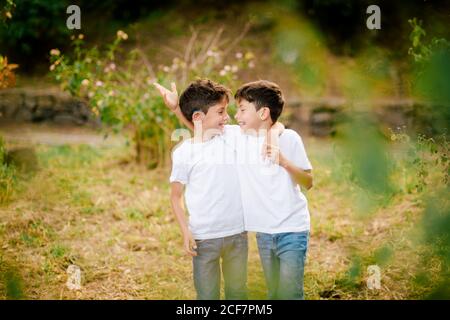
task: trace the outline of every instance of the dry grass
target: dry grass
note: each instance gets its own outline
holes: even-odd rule
[[[40,170],[30,177],[21,180],[19,189],[10,203],[0,207],[0,272],[6,276],[10,270],[19,280],[15,281],[25,298],[36,299],[194,299],[191,260],[183,254],[179,230],[171,214],[168,198],[168,170],[151,171],[126,161],[131,148],[124,146],[89,146],[81,144],[68,146],[40,145],[36,147],[40,163]],[[310,139],[305,143],[315,168],[316,185],[308,194],[312,219],[312,229],[308,259],[305,276],[305,289],[307,299],[402,299],[419,297],[427,289],[414,286],[414,272],[421,264],[420,255],[422,248],[412,241],[421,210],[421,204],[415,195],[400,194],[393,199],[390,204],[368,217],[358,216],[350,198],[344,195],[351,193],[351,187],[334,182],[326,160],[330,142]],[[255,236],[250,234],[249,278],[250,299],[265,299],[265,286],[257,252]],[[366,288],[367,267],[379,261],[375,258],[387,245],[389,254],[380,266],[382,273],[382,289],[373,291]],[[65,284],[67,279],[66,270],[69,264],[76,264],[82,269],[82,290],[70,291]],[[355,257],[359,257],[360,271],[351,283],[345,281],[347,272],[355,261]],[[0,298],[7,298],[6,284],[2,281],[0,288]]]

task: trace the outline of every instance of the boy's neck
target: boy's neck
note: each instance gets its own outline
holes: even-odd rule
[[[255,129],[250,129],[246,131],[246,134],[257,136],[265,135],[269,131],[272,126],[272,123],[269,121],[263,121],[265,122],[261,122],[259,126]]]
[[[210,140],[215,136],[221,133],[216,129],[210,128],[206,128],[206,129],[203,127],[201,122],[199,123],[195,123],[194,121],[194,135],[193,139],[194,143],[199,143],[206,142]]]

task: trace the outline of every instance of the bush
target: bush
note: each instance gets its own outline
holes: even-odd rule
[[[13,70],[17,68],[19,66],[16,64],[9,64],[7,58],[7,57],[0,56],[0,89],[2,89],[14,86],[16,82],[15,74],[14,74]]]
[[[11,0],[1,0],[0,3],[0,21],[2,21],[4,23],[8,21],[12,18],[12,12],[15,7],[15,5],[13,1]]]
[[[56,80],[61,83],[63,89],[84,100],[89,104],[93,113],[101,117],[102,122],[111,126],[117,131],[127,128],[132,128],[137,161],[153,167],[169,163],[169,152],[172,146],[171,135],[179,124],[177,119],[165,106],[159,94],[153,86],[154,81],[167,85],[173,80],[182,88],[189,82],[198,77],[207,77],[233,88],[238,80],[239,71],[243,68],[254,66],[253,54],[249,52],[231,54],[232,45],[223,50],[219,45],[222,30],[206,38],[203,43],[198,40],[198,33],[194,30],[183,52],[178,56],[173,57],[171,65],[161,65],[156,68],[152,65],[145,54],[140,49],[124,50],[120,44],[129,38],[125,32],[119,30],[114,41],[104,49],[84,47],[84,34],[72,37],[74,51],[73,59],[61,54],[60,50],[56,49],[51,50],[51,70]],[[225,61],[231,62],[225,65]]]
[[[8,165],[6,159],[6,149],[5,149],[3,140],[0,136],[0,204],[7,202],[10,198],[13,192],[16,181],[16,177],[14,168]]]
[[[422,22],[414,18],[409,20],[412,30],[410,36],[412,44],[409,50],[409,54],[413,57],[414,61],[415,75],[412,85],[415,94],[431,102],[436,106],[431,110],[426,110],[428,117],[432,119],[431,127],[433,134],[440,134],[448,132],[448,125],[450,122],[450,92],[448,89],[448,84],[450,80],[450,41],[444,38],[438,38],[434,37],[430,40],[426,42],[426,32],[422,27]]]
[[[13,19],[7,19],[5,23],[0,23],[0,46],[6,55],[21,64],[23,70],[31,70],[34,66],[36,62],[45,62],[46,55],[52,43],[64,44],[66,38],[70,31],[66,26],[66,9],[69,4],[67,0],[58,1],[38,0],[22,0],[20,1],[14,1],[16,5],[11,5],[11,10],[8,10]],[[6,0],[7,4],[12,1]]]
[[[15,85],[15,75],[12,71],[18,67],[18,65],[14,64],[9,64],[6,56],[4,57],[0,55],[0,89],[11,87]],[[1,21],[4,27],[12,18],[12,13],[15,6],[14,2],[11,0],[0,0],[0,23]]]

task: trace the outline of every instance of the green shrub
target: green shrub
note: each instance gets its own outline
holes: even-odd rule
[[[103,49],[95,47],[85,48],[83,34],[73,37],[73,58],[61,54],[59,49],[50,50],[51,62],[50,70],[63,89],[86,101],[94,114],[100,117],[102,122],[110,126],[117,131],[132,129],[137,162],[144,163],[151,167],[168,164],[172,146],[171,135],[179,124],[175,116],[167,109],[152,83],[157,82],[167,85],[173,80],[181,89],[189,82],[199,77],[207,77],[233,88],[239,79],[240,70],[254,65],[252,53],[232,52],[233,44],[222,48],[219,44],[224,42],[220,38],[222,30],[200,42],[198,33],[194,31],[183,52],[171,59],[171,65],[154,67],[145,54],[140,49],[126,50],[120,44],[129,38],[126,33],[119,30],[114,41]]]
[[[8,201],[12,195],[16,181],[15,169],[7,164],[6,159],[6,149],[5,149],[3,140],[0,136],[0,205]]]

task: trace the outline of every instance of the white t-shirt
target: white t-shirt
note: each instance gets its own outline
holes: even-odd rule
[[[227,136],[230,144],[235,144],[237,153],[237,165],[244,211],[245,230],[266,233],[297,232],[305,231],[310,229],[310,218],[306,196],[301,191],[299,185],[294,182],[288,172],[283,168],[267,160],[263,160],[262,149],[265,140],[264,136],[254,136],[241,133],[239,126],[228,126]],[[313,169],[307,155],[301,137],[294,131],[290,129],[285,129],[279,138],[280,152],[297,166],[304,170]]]
[[[169,182],[179,182],[185,185],[185,201],[189,217],[189,227],[195,239],[203,240],[224,237],[240,233],[244,231],[243,211],[238,174],[236,167],[236,157],[235,148],[226,143],[227,129],[225,134],[217,136],[208,141],[201,143],[193,143],[192,139],[187,139],[174,149],[172,156],[172,170]]]

